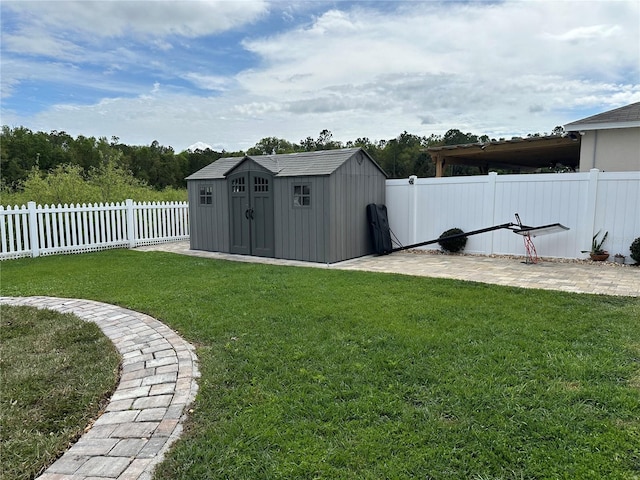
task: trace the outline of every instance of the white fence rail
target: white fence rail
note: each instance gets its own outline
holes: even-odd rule
[[[626,262],[631,263],[629,248],[632,241],[640,235],[640,172],[601,172],[595,169],[584,173],[517,175],[498,175],[494,173],[483,176],[437,178],[387,181],[386,198],[390,227],[404,246],[437,238],[446,230],[457,227],[469,231],[515,221],[515,213],[519,214],[524,224],[532,226],[560,223],[571,229],[566,232],[537,237],[533,240],[540,257],[559,258],[588,258],[581,251],[590,249],[592,237],[598,230],[610,232],[604,246],[612,256],[619,253],[626,256]],[[464,252],[479,254],[526,255],[522,238],[506,230],[495,231],[469,237]],[[437,244],[425,248],[439,248]]]
[[[33,257],[65,253],[77,253],[115,248],[132,248],[138,246],[189,239],[188,203],[184,202],[136,203],[129,199],[122,203],[78,205],[50,205],[41,206],[31,202],[20,207],[0,207],[0,260],[24,257]]]

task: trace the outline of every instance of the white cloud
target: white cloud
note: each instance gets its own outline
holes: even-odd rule
[[[548,38],[564,41],[597,40],[604,39],[608,37],[617,36],[621,34],[621,28],[616,25],[595,25],[591,26],[578,27],[557,35],[551,34],[547,34]]]
[[[4,33],[2,37],[5,50],[12,52],[19,52],[30,55],[41,56],[54,56],[59,59],[73,61],[78,59],[83,49],[76,44],[70,41],[49,35],[48,33],[33,27],[29,27],[21,30],[19,34]]]
[[[264,67],[243,72],[238,79],[249,92],[267,98],[280,95],[287,99],[284,106],[295,115],[335,111],[337,115],[357,111],[382,115],[392,105],[405,112],[405,121],[408,126],[429,114],[439,118],[467,118],[470,124],[492,131],[520,124],[532,115],[552,114],[560,108],[570,108],[581,103],[580,98],[597,96],[604,103],[610,95],[631,100],[638,98],[640,87],[637,83],[640,52],[638,25],[639,3],[617,3],[614,14],[608,2],[564,2],[468,3],[445,6],[427,2],[407,4],[396,12],[383,12],[361,8],[345,11],[332,10],[318,17],[313,24],[277,35],[245,42],[245,47],[263,58]],[[589,40],[589,54],[582,49]],[[491,114],[502,120],[490,122]],[[564,118],[549,121],[561,123]]]
[[[112,38],[133,35],[141,35],[145,37],[161,37],[171,35],[194,37],[222,32],[254,21],[267,12],[267,3],[262,0],[181,1],[109,0],[101,1],[64,0],[60,1],[3,1],[4,6],[14,12],[20,14],[23,19],[28,18],[30,23],[44,30],[84,32],[87,36]]]
[[[205,75],[193,72],[182,74],[182,78],[190,82],[197,87],[201,89],[215,91],[223,91],[228,89],[231,82],[231,80],[227,77],[216,75]]]
[[[331,3],[333,8],[302,24],[298,14],[322,3],[208,2],[97,2],[95,11],[86,8],[76,11],[77,2],[63,2],[64,12],[36,15],[46,31],[64,31],[64,23],[88,36],[92,28],[100,40],[114,43],[107,48],[63,43],[65,36],[48,36],[40,47],[12,37],[16,49],[45,52],[61,47],[69,62],[49,65],[22,63],[7,78],[4,57],[2,87],[10,94],[27,75],[45,75],[49,67],[52,80],[63,82],[63,67],[79,54],[108,75],[76,71],[65,80],[71,85],[91,82],[114,95],[86,105],[60,105],[30,117],[7,117],[32,128],[98,136],[118,135],[124,142],[147,144],[156,139],[179,150],[199,140],[227,150],[246,149],[267,135],[297,141],[328,127],[343,142],[367,135],[371,139],[389,139],[404,131],[421,135],[441,134],[452,128],[498,137],[550,131],[553,127],[582,117],[582,109],[607,109],[640,100],[640,2],[621,2],[559,2],[553,1],[492,3],[480,2]],[[189,49],[170,35],[194,38],[254,21],[276,6],[283,9],[278,15],[291,28],[247,37],[242,44],[246,51],[230,50],[229,55],[252,55],[254,61],[238,74],[224,75],[223,55],[208,63],[209,52],[202,48],[197,66],[177,61]],[[148,57],[128,45],[136,35],[152,37],[156,54]],[[153,79],[131,76],[130,84],[110,77],[143,68],[153,71]],[[188,92],[189,84],[212,93]],[[213,36],[210,48],[219,48]],[[11,3],[15,11],[25,7]]]
[[[123,95],[139,94],[147,77],[153,75],[167,83],[180,78],[180,57],[202,53],[190,51],[189,39],[209,36],[254,22],[268,11],[264,0],[214,1],[123,1],[115,0],[93,1],[47,1],[2,1],[2,47],[3,67],[2,90],[3,99],[9,97],[22,82],[45,79],[59,86],[72,85],[89,86]],[[200,88],[218,90],[229,81],[206,72],[182,76]],[[66,77],[60,74],[60,65],[66,65],[67,69],[80,67],[82,72],[72,72]],[[8,64],[20,65],[15,70],[6,68]]]
[[[586,30],[594,34],[599,31],[600,42],[588,54],[561,40],[568,32],[584,30],[580,23],[608,14],[608,2],[592,2],[574,4],[567,2],[524,2],[488,5],[484,3],[455,4],[444,9],[440,4],[411,3],[401,11],[392,13],[357,9],[349,11],[328,11],[311,25],[274,36],[244,42],[246,48],[262,57],[265,67],[247,72],[239,78],[251,92],[267,94],[284,90],[293,93],[303,93],[342,84],[360,84],[378,80],[383,74],[410,75],[440,74],[473,75],[499,80],[516,75],[538,73],[572,75],[576,70],[593,68],[593,55],[598,55],[603,63],[596,68],[603,70],[621,62],[637,67],[640,48],[638,41],[638,3],[619,4],[619,10],[627,10],[626,16],[617,15],[620,25]],[[554,36],[554,29],[564,32]]]

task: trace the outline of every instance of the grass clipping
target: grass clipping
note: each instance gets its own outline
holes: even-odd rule
[[[97,416],[115,387],[118,377],[120,358],[114,346],[95,324],[83,321],[74,315],[27,307],[2,306],[0,312],[0,382],[2,386],[0,394],[0,414],[2,479],[29,479],[39,474],[68,448],[82,433],[89,422]]]

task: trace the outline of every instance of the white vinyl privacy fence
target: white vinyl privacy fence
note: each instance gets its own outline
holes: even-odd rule
[[[0,260],[22,257],[85,252],[116,248],[126,248],[189,239],[188,202],[135,203],[131,199],[121,203],[78,205],[50,205],[41,206],[31,202],[20,207],[0,207]]]
[[[524,225],[537,226],[559,223],[569,227],[569,231],[533,238],[539,256],[554,258],[588,258],[581,251],[590,249],[592,237],[597,231],[610,232],[604,247],[612,256],[617,253],[625,254],[627,263],[631,263],[629,248],[632,241],[640,235],[640,172],[601,172],[596,169],[583,173],[515,175],[498,175],[494,173],[484,176],[391,180],[387,181],[386,198],[390,228],[404,246],[438,238],[446,230],[457,227],[466,232],[515,221],[515,213],[519,214]],[[525,255],[522,237],[507,230],[498,230],[469,237],[464,252],[478,254]],[[424,248],[440,248],[435,244]]]

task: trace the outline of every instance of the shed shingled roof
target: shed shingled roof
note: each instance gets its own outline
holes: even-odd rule
[[[229,157],[221,158],[207,166],[187,177],[188,180],[223,179],[235,168],[246,159],[251,159],[278,177],[293,176],[313,176],[330,175],[355,154],[360,151],[370,159],[385,176],[384,172],[370,156],[362,148],[348,148],[344,149],[271,155],[262,155],[238,157]]]
[[[604,128],[614,128],[633,127],[640,126],[640,102],[638,102],[618,108],[569,123],[564,126],[565,130],[569,131],[582,130],[590,130]]]
[[[236,166],[236,165],[246,157],[225,157],[219,159],[188,176],[185,180],[208,179],[224,178],[224,173]]]

